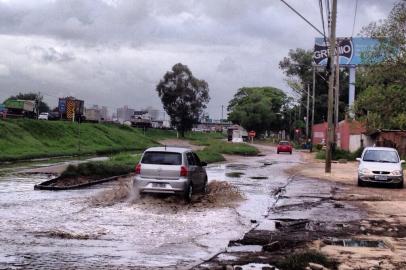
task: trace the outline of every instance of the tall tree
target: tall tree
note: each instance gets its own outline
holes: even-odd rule
[[[359,118],[365,121],[370,129],[381,128],[406,128],[406,97],[405,99],[406,88],[406,2],[401,1],[395,4],[388,17],[388,18],[379,23],[374,22],[363,28],[362,34],[380,41],[378,46],[370,52],[363,55],[364,61],[370,64],[361,70],[357,79],[357,86],[364,91],[359,92],[355,105],[355,108]]]
[[[163,79],[159,83],[156,88],[165,110],[171,119],[171,124],[174,125],[183,137],[185,132],[191,130],[194,124],[198,122],[199,117],[202,113],[210,99],[208,85],[206,81],[195,78],[187,66],[180,63],[173,66],[171,71],[166,72]]]
[[[281,129],[281,109],[287,102],[286,94],[282,90],[271,87],[256,87],[248,88],[244,87],[239,89],[232,100],[230,100],[228,107],[229,115],[228,117],[231,122],[239,124],[248,130],[255,130],[258,134],[262,134],[266,131],[277,130]]]
[[[12,96],[6,99],[5,101],[10,99],[15,100],[19,99],[20,100],[31,100],[36,101],[36,106],[38,106],[39,112],[48,112],[50,109],[48,105],[48,104],[43,101],[43,96],[37,93],[31,92],[27,92],[29,93],[20,93],[15,96]]]
[[[293,91],[296,100],[299,108],[295,108],[295,111],[300,110],[299,114],[302,119],[298,119],[297,123],[301,123],[306,112],[307,87],[309,87],[312,92],[313,78],[312,64],[313,60],[313,51],[300,48],[289,51],[288,56],[283,58],[283,60],[279,62],[279,66],[287,77],[287,82]],[[327,99],[328,89],[327,80],[328,76],[325,71],[318,71],[316,77],[315,102],[315,123],[319,123],[325,121],[327,117]],[[339,112],[339,119],[343,119],[345,115],[347,101],[348,99],[348,76],[347,72],[343,70],[344,71],[340,71],[340,87],[339,91],[340,95]]]

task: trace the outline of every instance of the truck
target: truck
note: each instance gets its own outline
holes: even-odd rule
[[[150,113],[149,115],[148,111],[134,111],[133,115],[131,117],[131,124],[133,127],[142,128],[150,128],[152,127],[152,123]]]
[[[4,105],[7,110],[7,114],[11,116],[27,117],[31,118],[35,118],[36,116],[36,102],[33,100],[27,100],[9,99],[4,102]]]
[[[0,104],[0,118],[6,118],[7,114],[7,109],[4,104]]]
[[[84,116],[84,101],[82,100],[77,99],[73,97],[67,97],[63,98],[59,98],[58,107],[58,109],[62,119],[71,120],[72,120],[81,121],[85,119]]]

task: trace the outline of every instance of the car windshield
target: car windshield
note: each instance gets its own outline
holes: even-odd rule
[[[168,152],[158,152],[151,151],[144,153],[141,163],[146,164],[150,164],[169,165],[181,165],[182,163],[182,156],[180,153]]]
[[[398,163],[399,161],[399,159],[397,154],[395,151],[375,150],[367,150],[364,155],[363,160],[364,161],[371,162],[375,162],[394,163]]]
[[[285,141],[281,141],[280,143],[279,141],[279,145],[289,145],[289,142]]]

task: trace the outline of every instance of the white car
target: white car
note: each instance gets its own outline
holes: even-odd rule
[[[49,116],[49,113],[45,112],[41,113],[40,114],[38,117],[38,120],[48,120]]]
[[[402,164],[406,162],[404,160],[400,160],[399,155],[396,149],[383,147],[366,147],[363,152],[361,158],[356,158],[359,162],[358,173],[358,185],[363,186],[367,183],[382,183],[395,184],[399,188],[403,188],[404,178]]]

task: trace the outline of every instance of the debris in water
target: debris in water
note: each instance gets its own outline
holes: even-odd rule
[[[35,232],[35,236],[40,237],[47,237],[52,238],[67,239],[86,240],[90,240],[90,239],[94,240],[99,238],[101,235],[105,235],[107,233],[103,232],[98,232],[94,234],[76,233],[67,231],[57,230],[53,230],[49,231],[45,231]]]
[[[263,180],[268,179],[268,177],[262,176],[253,176],[255,177],[250,177],[251,179],[258,180]]]
[[[227,175],[225,176],[235,178],[240,178],[242,174],[243,175],[245,174],[241,172],[230,172],[225,174]]]

